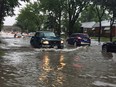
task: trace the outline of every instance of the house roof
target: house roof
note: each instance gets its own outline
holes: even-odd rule
[[[86,28],[93,28],[93,26],[94,26],[96,22],[83,22],[81,26],[81,27]]]
[[[106,21],[102,21],[101,24],[102,27],[109,27],[110,25],[110,20],[104,20]],[[92,27],[99,27],[99,22],[98,22]],[[113,24],[113,26],[116,26],[116,24]]]

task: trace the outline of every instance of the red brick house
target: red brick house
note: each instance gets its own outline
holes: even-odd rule
[[[82,32],[85,33],[85,32],[89,34],[91,36],[93,36],[93,26],[97,23],[95,22],[83,22],[81,25]]]
[[[101,36],[109,37],[110,35],[110,21],[106,20],[107,21],[102,21],[101,24],[102,25]],[[97,23],[93,26],[94,30],[93,28],[93,34],[96,36],[98,36],[100,27],[99,28],[99,23]],[[113,24],[112,31],[113,38],[114,37],[116,37],[116,24]]]

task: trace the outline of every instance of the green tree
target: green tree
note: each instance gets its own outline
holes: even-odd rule
[[[49,12],[49,15],[47,15],[47,19],[45,25],[45,27],[43,28],[48,29],[55,32],[55,28],[57,25],[56,26],[57,22],[56,24],[56,19],[51,12],[50,14]]]
[[[90,6],[86,6],[88,7],[82,12],[80,18],[78,19],[82,22],[87,22],[94,21],[98,21],[96,14],[93,9],[93,6],[89,5]]]
[[[99,22],[98,16],[97,15],[95,11],[96,10],[95,6],[91,5],[88,5],[86,9],[82,12],[79,20],[82,22],[88,22],[92,21]],[[108,20],[110,18],[109,14],[105,13],[104,14],[102,18],[102,20]],[[102,8],[98,10],[100,11],[98,12],[102,12],[103,9]]]
[[[3,24],[4,17],[7,16],[13,16],[14,14],[14,9],[15,7],[20,5],[19,1],[21,1],[19,0],[0,0],[0,30],[1,32],[1,28]],[[20,0],[22,1],[28,1],[30,0]]]
[[[61,25],[62,17],[62,13],[64,8],[64,4],[63,4],[65,0],[40,0],[41,8],[42,8],[45,13],[46,11],[46,13],[49,17],[48,16],[48,21],[47,22],[53,21],[55,22],[51,22],[51,24],[51,25],[48,26],[51,26],[53,27],[50,27],[53,29],[50,29],[56,31],[56,32],[59,36],[61,32]],[[52,23],[54,23],[54,24],[52,24]],[[51,19],[52,18],[54,19]],[[53,26],[52,25],[55,25]]]
[[[107,0],[91,0],[93,1],[93,5],[95,9],[94,10],[97,15],[97,17],[99,22],[100,30],[99,28],[98,39],[99,44],[100,42],[101,35],[102,27],[101,22],[103,19],[104,13],[105,15],[106,8],[105,4],[107,3]]]
[[[110,21],[110,41],[112,42],[113,37],[112,32],[113,32],[112,29],[114,22],[116,22],[116,0],[109,0],[108,2],[107,0],[106,6],[110,15],[112,15]]]
[[[22,9],[20,13],[16,19],[17,21],[16,25],[22,28],[23,30],[24,31],[28,31],[26,30],[31,31],[35,31],[40,30],[41,27],[44,21],[44,17],[43,13],[38,9],[40,9],[39,4],[40,3],[34,2],[36,3],[31,3],[26,6],[26,7]]]
[[[66,5],[65,3],[66,7],[65,9],[67,10],[68,22],[68,26],[67,30],[68,28],[68,33],[69,35],[73,33],[74,32],[73,29],[74,31],[74,26],[76,23],[76,22],[78,19],[81,13],[86,7],[89,3],[89,0],[66,0]]]

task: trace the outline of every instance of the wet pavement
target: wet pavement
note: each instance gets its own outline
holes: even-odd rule
[[[101,45],[97,45],[96,41],[92,41],[92,45],[90,46],[78,47],[76,48],[72,46],[67,46],[63,49],[58,49],[50,48],[52,49],[44,48],[38,49],[30,47],[29,40],[31,38],[14,38],[10,37],[12,38],[3,38],[3,42],[7,44],[1,44],[0,47],[5,50],[5,55],[0,58],[0,87],[116,87],[116,54],[114,53],[105,53],[101,52]]]

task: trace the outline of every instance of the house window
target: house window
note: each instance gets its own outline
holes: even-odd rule
[[[106,30],[105,33],[110,33],[110,31],[108,30]]]
[[[110,27],[105,27],[104,30],[110,30]]]
[[[105,33],[110,33],[110,27],[105,27],[104,29]]]
[[[84,32],[87,32],[87,28],[84,28]]]

